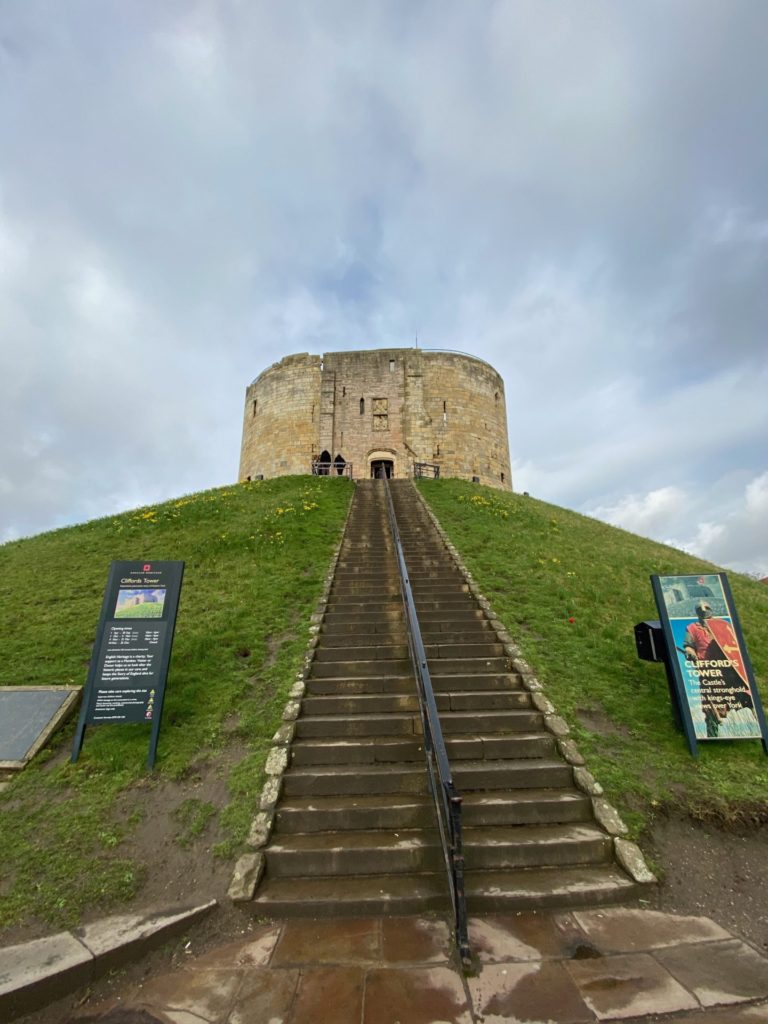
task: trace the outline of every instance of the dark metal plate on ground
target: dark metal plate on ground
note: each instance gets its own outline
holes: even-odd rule
[[[76,706],[82,687],[78,686],[0,686],[0,769],[21,769],[39,751],[55,730]]]

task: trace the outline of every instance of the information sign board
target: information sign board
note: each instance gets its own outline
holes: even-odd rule
[[[668,664],[674,680],[679,712],[692,752],[697,753],[696,741],[761,738],[768,754],[768,732],[761,703],[726,573],[683,576],[652,576],[651,581],[666,643]]]
[[[142,562],[115,561],[111,565],[82,707],[74,742],[71,760],[76,761],[81,750],[85,728],[88,724],[148,722],[152,725],[148,766],[154,766],[166,683],[184,567],[182,561]]]

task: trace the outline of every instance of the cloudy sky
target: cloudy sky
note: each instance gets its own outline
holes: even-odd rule
[[[505,378],[515,489],[686,548],[732,569],[768,574],[768,4],[761,0],[294,0],[0,0],[0,539],[10,539],[236,479],[244,388],[267,365],[292,352],[413,345],[463,350],[490,361]]]

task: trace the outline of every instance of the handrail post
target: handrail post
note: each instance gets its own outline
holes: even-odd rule
[[[388,516],[396,555],[405,614],[409,650],[416,677],[424,739],[424,747],[430,790],[433,797],[454,912],[456,941],[463,968],[471,967],[471,954],[468,935],[464,880],[464,864],[461,816],[462,799],[455,788],[446,750],[410,581],[399,532],[389,481],[385,477],[384,484]]]

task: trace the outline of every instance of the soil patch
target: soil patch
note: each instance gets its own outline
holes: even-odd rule
[[[742,824],[726,826],[715,821],[697,820],[672,809],[659,816],[640,845],[662,870],[663,878],[658,888],[647,897],[653,908],[667,912],[708,916],[725,928],[754,945],[763,955],[768,955],[768,888],[765,884],[765,866],[768,861],[768,825],[746,826]]]
[[[243,757],[246,749],[238,744],[230,744],[225,758],[221,756],[215,763],[195,767],[179,782],[160,782],[149,775],[123,797],[126,807],[136,808],[138,790],[141,820],[131,827],[126,823],[127,836],[112,851],[115,857],[131,860],[141,871],[142,883],[138,894],[128,903],[108,908],[101,906],[85,914],[80,923],[88,923],[114,913],[133,913],[173,906],[192,906],[213,898],[220,901],[225,897],[232,876],[233,861],[213,856],[213,847],[224,838],[218,827],[218,813],[229,801],[227,778],[229,767]],[[8,946],[42,937],[63,930],[37,918],[0,931],[0,944]],[[197,831],[189,824],[189,816],[178,813],[182,805],[212,809],[209,818]],[[119,805],[115,816],[118,821],[126,814]]]
[[[603,737],[612,736],[619,736],[627,739],[631,734],[629,729],[615,723],[602,707],[596,705],[588,707],[580,707],[575,710],[575,716],[580,725],[591,732]]]

